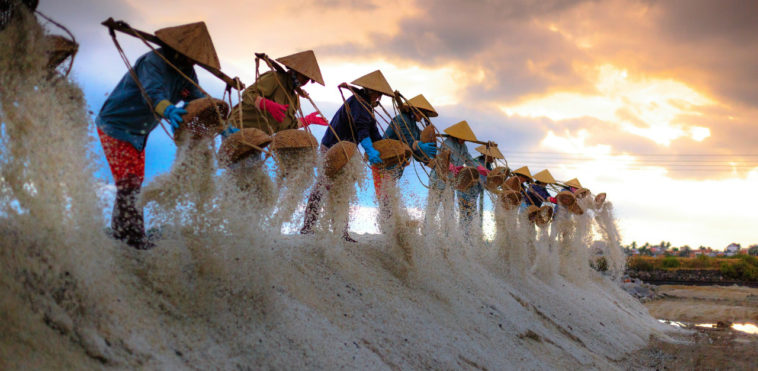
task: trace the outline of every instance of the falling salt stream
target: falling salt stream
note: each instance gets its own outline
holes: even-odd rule
[[[672,328],[655,320],[640,303],[620,289],[612,278],[588,268],[588,252],[592,228],[602,228],[610,263],[617,275],[623,265],[612,208],[559,217],[553,225],[557,233],[529,224],[519,213],[496,208],[495,238],[492,243],[465,236],[456,225],[452,191],[447,189],[440,217],[418,232],[397,189],[390,189],[394,219],[383,221],[383,234],[358,236],[359,244],[349,244],[339,240],[351,206],[357,204],[356,186],[366,175],[366,167],[356,155],[331,184],[316,235],[285,235],[276,227],[288,220],[303,220],[293,200],[301,202],[313,178],[311,163],[302,172],[284,160],[275,184],[267,161],[218,172],[208,143],[179,148],[174,168],[145,186],[145,202],[153,227],[161,232],[155,249],[138,252],[108,237],[101,211],[112,206],[100,200],[91,149],[98,145],[80,88],[68,80],[48,76],[41,29],[33,22],[8,26],[0,40],[0,111],[2,122],[0,158],[0,368],[68,369],[133,368],[158,369],[236,369],[253,368],[298,369],[438,369],[465,368],[498,369],[613,369],[630,352],[645,346],[652,335],[665,340]]]

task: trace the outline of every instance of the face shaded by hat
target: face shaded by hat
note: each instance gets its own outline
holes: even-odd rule
[[[430,117],[436,117],[439,115],[434,108],[422,94],[420,94],[408,100],[404,108],[411,110],[411,107],[419,110],[423,112],[425,116]]]
[[[384,76],[380,70],[376,70],[353,81],[351,84],[370,90],[386,95],[390,97],[394,96],[394,93],[392,89]]]
[[[463,120],[451,126],[443,131],[450,136],[461,140],[468,141],[478,141],[478,140],[467,122],[468,121]]]
[[[515,175],[519,176],[524,182],[528,182],[532,181],[532,176],[527,166],[523,166],[523,167],[517,169],[512,172]]]
[[[482,145],[474,149],[476,150],[476,151],[488,157],[496,159],[504,159],[504,155],[500,152],[496,146],[490,146]]]
[[[316,59],[315,53],[311,50],[301,52],[276,59],[276,61],[310,80],[315,82],[323,86],[325,85],[321,73],[319,66]]]

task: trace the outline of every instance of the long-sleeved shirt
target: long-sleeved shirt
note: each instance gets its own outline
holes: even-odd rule
[[[295,92],[293,77],[284,72],[275,72],[269,71],[260,75],[254,84],[245,89],[242,94],[242,105],[238,104],[232,109],[229,119],[234,126],[239,128],[239,110],[242,109],[242,128],[257,128],[269,134],[288,129],[297,129],[299,123],[296,117],[300,104],[299,96]],[[259,109],[254,103],[259,96],[283,105],[288,105],[283,121],[279,124],[267,111]]]
[[[356,92],[364,102],[359,102],[356,96],[351,96],[338,110],[330,122],[331,127],[338,135],[339,139],[333,134],[331,129],[327,129],[321,141],[322,146],[329,148],[335,144],[340,140],[346,140],[357,144],[369,136],[373,142],[383,139],[378,129],[376,121],[373,114],[373,108],[364,94],[362,90]]]
[[[526,192],[526,196],[523,201],[528,205],[534,205],[538,207],[542,206],[542,203],[547,201],[550,196],[545,186],[534,183],[530,185],[530,186]]]
[[[420,140],[420,131],[413,116],[408,113],[402,112],[393,118],[383,136],[384,139],[390,139],[399,140],[413,149],[413,143]],[[425,159],[425,154],[418,148],[413,151],[413,156],[418,161]],[[404,169],[399,167],[396,174],[397,178],[401,177]]]
[[[164,62],[162,58],[151,51],[141,56],[132,67],[151,102],[153,107],[148,104],[130,73],[126,73],[105,102],[96,119],[96,125],[110,137],[131,143],[139,152],[143,150],[149,134],[159,123],[155,110],[160,102],[166,100],[173,104],[183,101],[187,102],[205,96],[202,92],[178,73],[175,69]],[[193,67],[181,71],[190,78],[196,85],[198,80]],[[163,49],[158,49],[159,53],[163,54]]]
[[[454,138],[448,137],[443,143],[439,150],[449,149],[451,152],[450,159],[450,163],[456,166],[476,166],[476,163],[468,151],[465,142],[460,143]],[[445,188],[445,182],[440,177],[434,169],[430,174],[430,187],[434,187],[441,190]],[[452,173],[447,172],[444,176],[452,180]]]

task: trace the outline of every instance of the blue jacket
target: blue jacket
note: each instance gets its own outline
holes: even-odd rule
[[[331,127],[337,132],[339,139],[332,133],[332,129],[327,129],[321,141],[321,145],[328,148],[337,143],[340,139],[350,141],[357,144],[361,142],[364,138],[370,137],[372,142],[382,139],[378,129],[376,121],[373,114],[373,108],[368,101],[362,90],[356,92],[364,102],[359,102],[356,96],[351,96],[338,110],[330,122]],[[350,117],[348,117],[346,106],[348,108]]]
[[[199,89],[186,80],[159,56],[150,51],[139,58],[133,66],[134,70],[153,106],[151,108],[143,97],[137,85],[129,72],[125,74],[103,105],[96,119],[96,125],[109,136],[116,139],[129,142],[139,151],[143,150],[149,133],[157,126],[159,122],[154,111],[159,102],[167,100],[174,104],[183,101],[187,102],[205,96]],[[193,67],[183,72],[197,84],[197,77]],[[163,53],[162,48],[157,51]]]
[[[542,203],[546,201],[550,195],[545,187],[539,184],[533,183],[526,192],[526,196],[523,201],[528,205],[534,205],[538,207],[542,206]]]
[[[408,113],[402,112],[393,118],[384,134],[383,139],[390,139],[399,140],[413,149],[413,143],[420,140],[420,131],[413,116]],[[413,155],[416,160],[420,160],[424,159],[424,153],[419,149],[413,150]],[[399,168],[397,176],[398,178],[402,176],[403,168]]]

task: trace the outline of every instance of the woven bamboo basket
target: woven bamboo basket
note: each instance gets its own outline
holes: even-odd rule
[[[355,154],[357,151],[357,145],[349,141],[340,141],[334,145],[326,152],[324,166],[324,175],[329,178],[334,178],[337,174],[348,162]]]
[[[534,205],[529,205],[531,206],[528,206],[526,211],[527,211],[528,220],[532,222],[536,222],[536,220],[539,216],[540,212],[540,208]]]
[[[562,191],[558,193],[556,197],[559,205],[560,205],[567,208],[576,203],[576,198],[574,194],[569,191]]]
[[[434,143],[436,138],[436,134],[437,134],[435,126],[433,124],[429,124],[421,131],[420,136],[420,141],[426,143]]]
[[[225,167],[233,163],[239,162],[250,156],[260,153],[259,148],[264,148],[272,142],[272,138],[261,130],[254,128],[243,128],[243,129],[230,135],[222,141],[218,154],[218,159],[221,166]]]
[[[520,192],[508,189],[506,189],[499,193],[498,198],[502,206],[507,210],[512,210],[518,207],[521,203],[523,196]]]
[[[447,149],[441,149],[437,154],[434,159],[428,162],[427,166],[435,170],[441,180],[447,178],[444,174],[448,174],[449,168],[451,151]]]
[[[589,189],[583,188],[578,188],[574,193],[577,199],[582,199],[588,196],[590,193]]]
[[[504,167],[495,167],[488,175],[485,184],[485,188],[492,192],[497,192],[506,180],[508,173],[508,169]]]
[[[47,52],[48,56],[48,63],[47,67],[52,69],[55,68],[62,63],[69,57],[76,54],[78,50],[78,44],[75,42],[61,35],[49,35],[44,37],[50,46]]]
[[[543,227],[547,225],[552,219],[553,215],[553,207],[547,205],[543,205],[543,206],[539,208],[539,212],[535,220],[535,222],[538,226]]]
[[[227,103],[222,100],[208,97],[203,97],[190,102],[183,108],[188,112],[182,116],[183,121],[178,129],[174,132],[175,137],[181,137],[181,133],[185,131],[189,131],[194,139],[210,138],[218,134],[223,130],[225,122],[229,112],[229,107]]]
[[[312,134],[303,130],[289,129],[280,131],[274,134],[270,147],[272,151],[277,152],[285,150],[306,149],[316,149],[318,146],[318,142]]]
[[[463,167],[458,173],[456,177],[456,189],[460,191],[465,191],[467,190],[479,181],[479,172],[473,167]]]
[[[373,142],[373,146],[379,153],[383,163],[376,165],[380,168],[385,168],[397,165],[405,166],[409,163],[412,153],[411,149],[405,144],[399,140],[388,139],[384,139]]]
[[[578,202],[576,202],[567,207],[567,208],[570,212],[576,215],[583,215],[584,213],[584,209],[580,206]]]
[[[598,209],[602,206],[606,199],[606,195],[607,196],[605,192],[603,192],[596,195],[595,200],[595,204]]]
[[[524,189],[520,180],[517,176],[511,176],[504,181],[504,185],[511,190],[515,191],[520,192]]]

